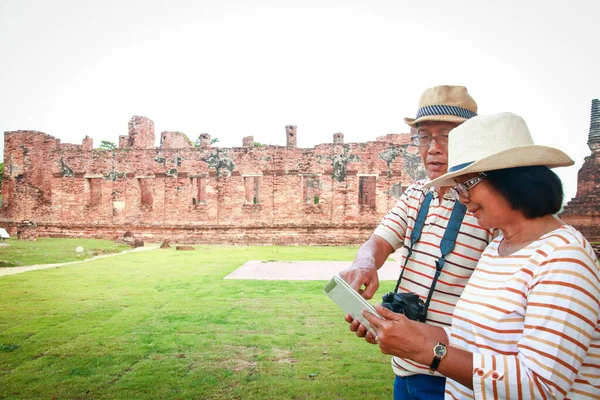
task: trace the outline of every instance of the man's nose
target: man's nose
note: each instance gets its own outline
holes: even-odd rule
[[[445,146],[440,144],[437,137],[432,137],[429,144],[429,148],[428,152],[431,154],[437,154],[442,153],[445,148]]]

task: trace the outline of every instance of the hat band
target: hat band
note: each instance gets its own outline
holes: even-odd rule
[[[477,113],[467,109],[460,107],[456,106],[442,105],[433,105],[429,106],[425,106],[418,110],[417,114],[416,119],[426,116],[439,115],[451,115],[461,117],[467,119],[477,116]]]
[[[468,162],[460,164],[459,164],[448,169],[448,173],[452,173],[460,170],[472,164],[473,164],[473,160],[472,162]]]

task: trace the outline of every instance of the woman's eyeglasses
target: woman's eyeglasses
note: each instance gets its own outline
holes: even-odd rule
[[[483,180],[484,180],[487,175],[482,172],[476,176],[464,182],[458,184],[454,187],[450,189],[450,193],[454,199],[458,199],[460,195],[461,196],[466,198],[470,198],[469,191],[471,189]]]

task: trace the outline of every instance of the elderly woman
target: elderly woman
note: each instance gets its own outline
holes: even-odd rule
[[[451,328],[441,328],[410,320],[379,305],[375,307],[383,318],[364,312],[377,336],[372,336],[356,321],[351,321],[350,329],[371,343],[379,345],[381,352],[409,359],[430,366],[431,372],[436,370],[447,377],[446,398],[579,399],[600,399],[600,269],[591,246],[580,233],[554,216],[560,209],[563,197],[561,181],[549,168],[574,164],[572,160],[559,149],[534,145],[525,122],[514,114],[504,113],[485,117],[473,117],[450,133],[448,173],[430,182],[429,186],[453,186],[457,197],[477,219],[480,226],[499,229],[501,233],[485,250],[456,307]]]

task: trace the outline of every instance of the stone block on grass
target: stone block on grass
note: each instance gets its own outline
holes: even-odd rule
[[[188,251],[192,251],[196,249],[192,246],[176,246],[176,250]]]

